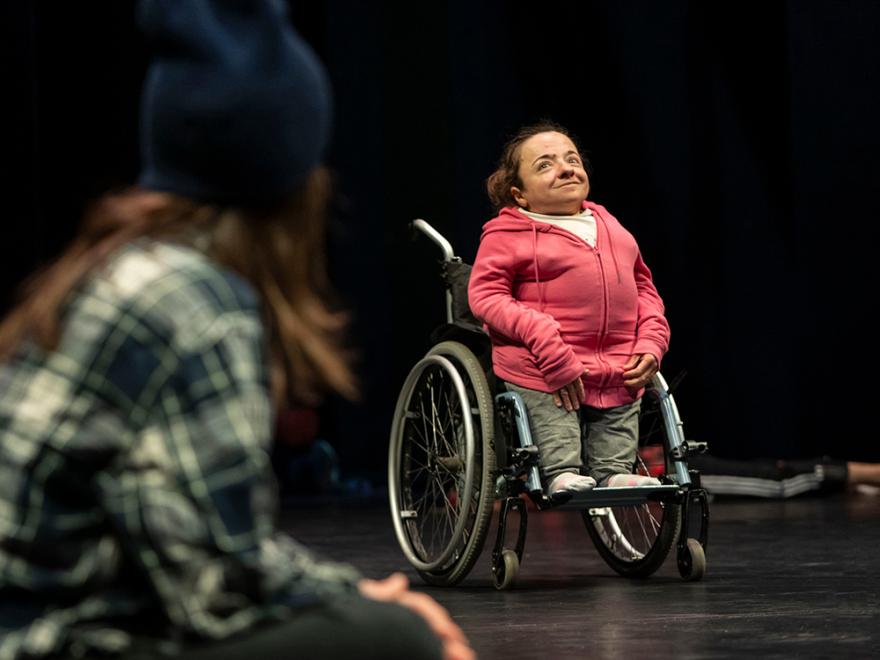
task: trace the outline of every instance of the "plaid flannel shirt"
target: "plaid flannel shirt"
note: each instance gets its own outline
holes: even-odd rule
[[[216,266],[200,252],[184,245],[142,239],[125,247],[78,289],[65,309],[61,344],[51,354],[29,345],[0,369],[0,659],[90,649],[125,651],[136,629],[218,640],[268,619],[288,617],[295,608],[353,592],[359,575],[348,566],[317,561],[304,548],[275,531],[276,493],[268,456],[272,422],[263,334],[257,296],[241,278]]]

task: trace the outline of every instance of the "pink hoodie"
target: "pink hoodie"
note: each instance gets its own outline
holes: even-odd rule
[[[493,344],[493,370],[500,378],[530,389],[552,393],[590,370],[584,378],[586,404],[601,409],[630,403],[642,395],[623,386],[623,367],[632,355],[650,353],[660,362],[668,348],[670,332],[662,303],[633,236],[602,206],[586,201],[583,208],[590,208],[597,222],[597,240],[595,249],[574,234],[551,224],[533,221],[513,207],[503,209],[498,217],[485,224],[469,285],[469,303],[474,315],[486,324]]]

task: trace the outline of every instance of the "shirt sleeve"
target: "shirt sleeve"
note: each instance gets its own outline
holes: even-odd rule
[[[298,543],[276,532],[277,497],[269,459],[272,419],[262,328],[257,309],[233,309],[227,302],[218,313],[188,309],[171,337],[157,338],[157,343],[123,342],[114,361],[133,364],[145,363],[143,353],[167,353],[149,362],[165,366],[152,370],[142,392],[155,392],[137,403],[141,420],[134,424],[130,448],[96,478],[98,496],[120,539],[126,554],[147,580],[173,626],[209,638],[221,638],[290,609],[355,591],[359,574],[350,566],[320,561]]]
[[[638,295],[638,309],[637,338],[634,353],[638,355],[649,353],[655,357],[659,366],[669,347],[670,335],[670,328],[664,314],[665,310],[664,304],[653,282],[651,273],[639,252],[634,268],[634,272]]]
[[[487,234],[482,240],[472,270],[468,293],[470,306],[475,316],[485,323],[492,332],[519,343],[526,347],[535,359],[537,367],[542,373],[546,383],[553,391],[570,383],[583,374],[584,367],[572,348],[562,340],[559,323],[549,315],[534,309],[515,299],[512,294],[515,269],[515,258],[501,231]]]

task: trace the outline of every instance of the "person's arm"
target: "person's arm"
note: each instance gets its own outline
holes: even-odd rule
[[[349,566],[319,561],[305,548],[275,531],[276,495],[268,453],[271,437],[271,410],[261,325],[257,308],[232,309],[227,299],[215,315],[203,296],[190,295],[194,308],[170,307],[163,316],[181,319],[171,337],[152,334],[154,327],[137,328],[119,347],[113,361],[130,369],[110,370],[108,387],[138,391],[132,402],[132,436],[126,451],[94,477],[95,492],[128,558],[157,597],[173,626],[210,638],[221,638],[250,626],[276,608],[285,609],[355,592],[360,575]]]
[[[554,391],[564,387],[581,377],[584,368],[571,347],[562,340],[559,331],[559,324],[550,316],[525,305],[514,298],[512,292],[515,264],[515,258],[503,232],[495,232],[485,236],[481,242],[471,275],[468,293],[470,307],[476,317],[482,321],[495,333],[524,345],[535,358],[538,369],[542,372],[547,385]]]
[[[670,331],[669,325],[664,315],[665,310],[663,302],[653,282],[650,271],[639,253],[635,262],[634,272],[638,295],[637,341],[633,352],[636,357],[648,354],[653,356],[656,363],[658,369],[662,360],[669,347]]]

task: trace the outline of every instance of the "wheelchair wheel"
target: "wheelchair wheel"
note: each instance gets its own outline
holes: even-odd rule
[[[706,561],[705,552],[702,546],[697,539],[688,538],[684,550],[679,552],[678,559],[678,566],[680,575],[687,581],[698,581],[702,579],[705,573],[706,567]]]
[[[505,590],[510,588],[515,582],[518,576],[519,570],[519,560],[517,554],[512,550],[504,548],[497,564],[492,566],[492,570],[493,584],[497,590]]]
[[[495,460],[493,440],[494,424],[492,401],[485,373],[473,353],[462,344],[448,340],[435,346],[412,369],[401,390],[393,419],[390,443],[388,482],[392,517],[397,539],[408,560],[429,585],[453,586],[466,576],[481,553],[492,512]]]
[[[623,576],[637,578],[648,577],[661,567],[675,543],[680,530],[682,508],[680,502],[667,500],[651,500],[642,504],[587,509],[583,514],[587,530],[600,555],[609,566]],[[669,427],[664,420],[664,408],[661,404],[660,390],[655,387],[648,387],[643,396],[639,422],[639,445],[633,472],[642,475],[660,477],[672,473],[672,465],[669,454],[670,441],[667,436]]]

